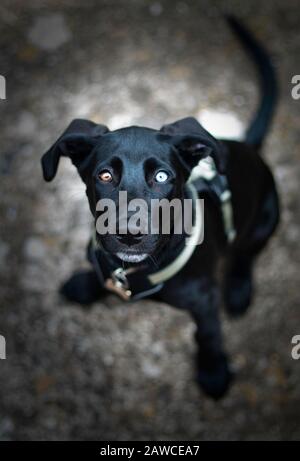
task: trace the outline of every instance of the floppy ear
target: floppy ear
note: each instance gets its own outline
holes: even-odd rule
[[[97,143],[101,135],[109,131],[106,126],[97,124],[88,120],[80,119],[75,119],[70,124],[66,130],[52,146],[43,156],[41,160],[44,179],[49,182],[55,177],[61,155],[67,156],[71,159],[73,164],[79,169],[84,161]]]
[[[187,117],[171,124],[165,125],[161,128],[160,132],[165,136],[164,140],[168,142],[174,146],[181,162],[185,167],[189,171],[198,164],[199,160],[209,155],[214,159],[218,173],[224,173],[226,165],[226,154],[225,149],[219,141],[217,140],[198,123],[197,120],[192,117]]]

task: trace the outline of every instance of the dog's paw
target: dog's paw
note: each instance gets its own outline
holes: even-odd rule
[[[226,280],[224,292],[224,297],[226,309],[231,316],[236,317],[243,315],[250,305],[252,300],[253,285],[252,278],[252,271],[250,266],[247,271],[243,273],[235,273],[229,274]]]
[[[234,373],[229,364],[226,356],[223,355],[216,360],[215,358],[211,363],[207,363],[207,358],[205,361],[198,357],[197,362],[197,374],[196,378],[198,383],[202,389],[207,395],[215,400],[219,400],[225,395],[229,388],[232,382],[234,377]]]
[[[60,290],[60,294],[65,297],[69,301],[74,302],[83,305],[88,305],[98,300],[102,292],[102,288],[98,279],[96,275],[93,271],[83,271],[75,274],[61,286]]]

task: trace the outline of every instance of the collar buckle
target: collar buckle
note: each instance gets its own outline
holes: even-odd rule
[[[111,278],[106,279],[105,284],[105,286],[108,290],[113,292],[120,296],[123,300],[128,301],[131,299],[132,292],[129,288],[129,285],[128,280],[126,275],[126,271],[122,268],[116,268],[111,274]]]

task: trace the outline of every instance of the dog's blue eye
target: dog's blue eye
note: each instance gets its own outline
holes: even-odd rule
[[[155,176],[155,180],[160,183],[163,183],[167,181],[169,177],[168,173],[162,170],[158,172],[157,172]]]

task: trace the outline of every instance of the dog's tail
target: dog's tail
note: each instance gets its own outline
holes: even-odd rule
[[[267,52],[245,27],[233,16],[227,16],[226,18],[231,28],[240,41],[247,52],[255,63],[258,70],[260,81],[261,100],[257,111],[246,133],[245,142],[259,147],[261,146],[270,125],[273,115],[278,96],[278,89],[275,71]]]

